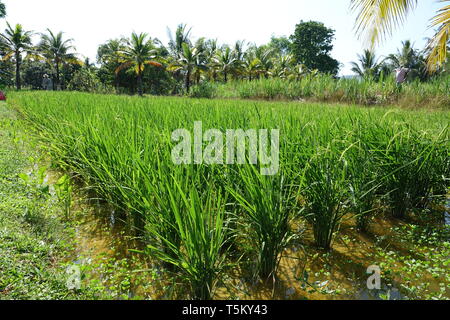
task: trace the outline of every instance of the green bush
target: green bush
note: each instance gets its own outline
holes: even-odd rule
[[[188,96],[194,98],[206,98],[210,99],[215,97],[216,95],[217,87],[215,84],[208,82],[204,82],[200,84],[192,87],[190,92],[189,92]]]

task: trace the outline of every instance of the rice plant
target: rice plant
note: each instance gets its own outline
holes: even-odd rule
[[[174,184],[175,188],[167,188],[167,196],[170,201],[170,209],[173,213],[176,222],[171,221],[171,217],[162,223],[171,226],[177,233],[181,243],[172,243],[173,236],[168,233],[163,233],[157,224],[147,224],[147,231],[156,238],[165,244],[164,249],[152,245],[148,245],[151,254],[172,265],[182,272],[182,277],[189,283],[191,296],[194,299],[208,300],[213,297],[215,286],[224,267],[226,252],[222,250],[225,243],[226,224],[224,211],[226,199],[223,199],[219,191],[216,195],[212,193],[202,196],[193,188],[187,193],[182,189],[180,182],[175,180]],[[182,206],[176,201],[179,195],[182,200]]]
[[[234,249],[233,257],[251,253],[257,263],[256,272],[263,279],[275,274],[282,254],[292,236],[291,223],[302,209],[311,225],[317,245],[329,249],[345,214],[356,212],[358,227],[365,229],[378,202],[397,216],[403,217],[413,208],[427,206],[448,190],[450,181],[448,125],[450,118],[448,111],[430,112],[392,108],[363,108],[355,106],[286,102],[259,102],[243,100],[213,100],[173,97],[148,97],[139,99],[134,97],[61,92],[11,92],[8,104],[17,109],[45,145],[53,161],[62,168],[76,174],[95,195],[122,211],[135,225],[144,244],[149,246],[148,252],[165,264],[169,273],[182,278],[189,285],[191,298],[211,298],[224,266],[230,264],[229,249]],[[172,148],[171,133],[180,128],[192,130],[194,122],[201,119],[204,129],[214,128],[224,131],[229,128],[280,129],[280,172],[274,176],[260,176],[257,165],[224,165],[173,164],[170,153]],[[288,83],[281,80],[270,89],[269,95],[275,98],[286,95],[291,98],[314,97],[331,100],[337,93],[342,101],[357,101],[378,95],[376,86],[323,78]],[[260,90],[261,97],[265,95],[263,85],[272,86],[271,81],[263,79],[241,87],[235,82],[217,88],[218,96],[233,86],[252,97],[254,90]],[[445,85],[439,84],[435,89],[427,88],[423,94],[441,96]],[[391,89],[388,85],[385,89],[387,100]]]
[[[312,225],[316,245],[324,249],[330,249],[333,238],[339,227],[341,220],[347,212],[346,202],[347,200],[347,164],[344,159],[340,158],[338,154],[333,152],[329,149],[325,149],[311,158],[304,169],[303,188],[302,193],[306,203],[306,218]]]
[[[293,234],[290,228],[290,223],[296,213],[295,199],[296,195],[296,190],[294,186],[289,186],[285,184],[285,180],[283,176],[262,176],[256,166],[246,165],[238,169],[243,185],[242,190],[230,187],[228,189],[242,208],[251,231],[250,241],[257,258],[256,270],[258,275],[264,280],[275,275],[282,252],[293,238]]]

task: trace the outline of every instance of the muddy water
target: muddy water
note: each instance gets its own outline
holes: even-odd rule
[[[134,233],[130,221],[126,219],[125,215],[103,203],[94,200],[80,205],[82,214],[79,218],[80,222],[76,228],[76,239],[77,246],[75,255],[72,259],[72,263],[85,266],[91,266],[89,273],[90,279],[99,279],[106,287],[115,286],[125,279],[130,282],[130,286],[115,291],[105,290],[113,297],[135,299],[157,299],[164,298],[165,294],[158,283],[153,278],[153,271],[158,272],[154,264],[143,254],[137,253],[132,250],[144,250],[144,244]]]
[[[375,263],[376,241],[375,236],[389,237],[393,228],[402,224],[402,222],[377,218],[373,226],[372,235],[362,234],[355,231],[353,222],[349,220],[344,222],[340,232],[342,236],[334,242],[332,252],[323,252],[314,248],[311,227],[304,226],[304,231],[299,240],[283,253],[276,282],[253,281],[248,275],[248,270],[234,270],[229,276],[225,283],[218,285],[215,299],[228,299],[232,298],[247,299],[359,299],[367,300],[386,298],[398,300],[403,298],[394,280],[389,285],[383,282],[380,290],[367,290],[367,267]],[[131,285],[124,293],[127,298],[160,299],[173,298],[163,285],[170,284],[163,270],[142,255],[134,253],[132,249],[143,249],[143,244],[133,233],[130,221],[126,220],[123,215],[100,201],[94,200],[86,201],[78,200],[75,211],[81,212],[77,218],[80,222],[76,229],[77,251],[71,262],[78,264],[89,264],[97,267],[90,271],[92,278],[98,278],[108,284],[108,277],[103,274],[104,266],[118,261],[126,261],[125,272],[122,267],[121,272],[132,274],[137,270],[143,270],[136,279],[131,276]],[[449,224],[450,199],[447,203],[446,223]],[[425,280],[438,287],[438,282],[431,278]],[[161,277],[154,279],[155,272]],[[400,245],[394,242],[394,246]]]

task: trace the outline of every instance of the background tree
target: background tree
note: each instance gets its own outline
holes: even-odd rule
[[[417,78],[423,81],[428,79],[430,75],[428,74],[427,69],[426,58],[418,50],[413,47],[412,43],[408,40],[402,42],[402,47],[395,54],[391,54],[387,56],[386,61],[391,71],[402,66],[410,69],[411,70],[408,74],[408,78],[412,79]]]
[[[78,63],[75,53],[71,52],[76,48],[72,45],[73,39],[63,39],[63,32],[54,33],[49,29],[47,29],[47,34],[41,34],[41,41],[38,48],[44,58],[55,70],[55,77],[56,75],[55,84],[57,89],[61,89],[61,68],[63,64],[70,63]]]
[[[20,73],[22,61],[22,55],[25,53],[30,53],[33,51],[31,37],[33,33],[30,31],[25,31],[22,26],[23,25],[17,24],[13,29],[8,22],[7,27],[4,34],[0,34],[2,41],[1,45],[3,53],[3,61],[7,61],[13,59],[15,64],[15,76],[16,80],[15,82],[17,91],[21,89],[21,75]]]
[[[75,91],[92,92],[98,92],[102,89],[102,85],[99,79],[93,69],[84,66],[74,74],[71,80],[68,85],[67,89]]]
[[[358,62],[351,62],[352,67],[351,70],[358,75],[363,78],[376,80],[376,82],[379,78],[381,65],[378,61],[374,52],[366,49],[362,55],[358,55]]]
[[[291,53],[292,45],[292,41],[291,43],[290,39],[285,36],[283,36],[277,37],[273,36],[272,35],[271,40],[268,44],[268,46],[274,50],[275,52],[281,56]]]
[[[194,70],[206,69],[206,65],[202,64],[202,60],[200,57],[200,52],[198,48],[192,47],[187,43],[183,41],[182,46],[182,51],[178,55],[177,59],[172,62],[169,67],[169,70],[175,72],[181,71],[184,76],[185,82],[185,87],[187,92],[191,91],[190,90],[191,84],[191,77]]]
[[[364,36],[369,43],[373,45],[378,43],[385,39],[387,35],[391,35],[396,28],[402,24],[410,12],[416,8],[417,4],[417,0],[380,0],[376,1],[360,0],[351,0],[351,9],[357,12],[356,25],[356,31],[359,36]],[[440,66],[444,64],[447,58],[447,48],[450,37],[450,5],[446,5],[436,13],[436,15],[430,19],[430,26],[437,29],[435,34],[428,44],[428,69],[433,72],[437,70]],[[442,3],[450,1],[450,0],[440,0]]]
[[[274,60],[274,69],[273,67],[272,75],[280,78],[285,79],[292,73],[292,68],[295,64],[295,60],[293,55],[289,54],[284,54],[286,55],[277,56]]]
[[[121,60],[120,52],[124,50],[126,41],[125,39],[115,39],[107,41],[105,44],[100,45],[97,52],[97,62],[103,66],[104,66],[107,71],[106,75],[113,75],[113,84],[116,89],[116,93],[119,93],[120,79],[120,73],[115,72],[121,64],[120,60]]]
[[[242,67],[243,67],[244,74],[247,76],[249,81],[251,81],[255,78],[256,78],[259,73],[261,69],[260,61],[256,56],[254,51],[248,51],[246,52]]]
[[[169,28],[167,31],[169,32],[167,32],[169,37],[169,45],[168,43],[169,50],[174,57],[175,57],[183,51],[183,43],[185,43],[189,45],[191,45],[190,36],[191,32],[191,28],[188,28],[186,24],[179,24],[176,30],[174,36]]]
[[[325,27],[323,23],[313,21],[307,22],[301,21],[296,27],[294,34],[290,38],[292,42],[292,52],[298,63],[302,63],[310,69],[316,69],[323,73],[337,74],[339,67],[339,63],[330,56],[330,52],[333,48],[332,42],[334,38],[335,31],[329,28]]]
[[[143,81],[142,77],[146,66],[151,65],[161,67],[161,63],[154,61],[157,52],[153,40],[148,38],[148,34],[146,33],[137,34],[133,32],[131,36],[131,39],[127,40],[126,46],[120,52],[120,61],[121,65],[116,69],[116,73],[117,73],[125,69],[133,69],[137,77],[138,92],[141,97],[143,94]]]
[[[239,62],[235,55],[235,53],[227,46],[225,46],[218,50],[216,55],[213,59],[214,63],[218,70],[222,73],[224,81],[227,82],[228,80],[228,76],[229,74],[234,72],[238,66]]]
[[[52,70],[50,66],[45,62],[28,59],[23,63],[22,71],[23,77],[23,82],[25,86],[30,87],[34,90],[42,89],[42,83],[44,75],[46,74],[50,76],[52,75]]]

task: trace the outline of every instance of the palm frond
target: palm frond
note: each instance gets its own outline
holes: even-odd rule
[[[437,15],[431,19],[430,27],[435,28],[437,26],[438,30],[431,40],[429,42],[427,47],[428,55],[427,62],[427,66],[428,70],[432,72],[437,70],[446,60],[447,56],[447,47],[449,39],[450,33],[450,4],[440,9]],[[442,0],[439,2],[449,2],[450,0]]]
[[[405,21],[407,15],[417,6],[417,0],[351,0],[351,10],[357,12],[356,25],[356,32],[359,38],[364,37],[367,42],[372,46],[377,43],[383,40]]]

